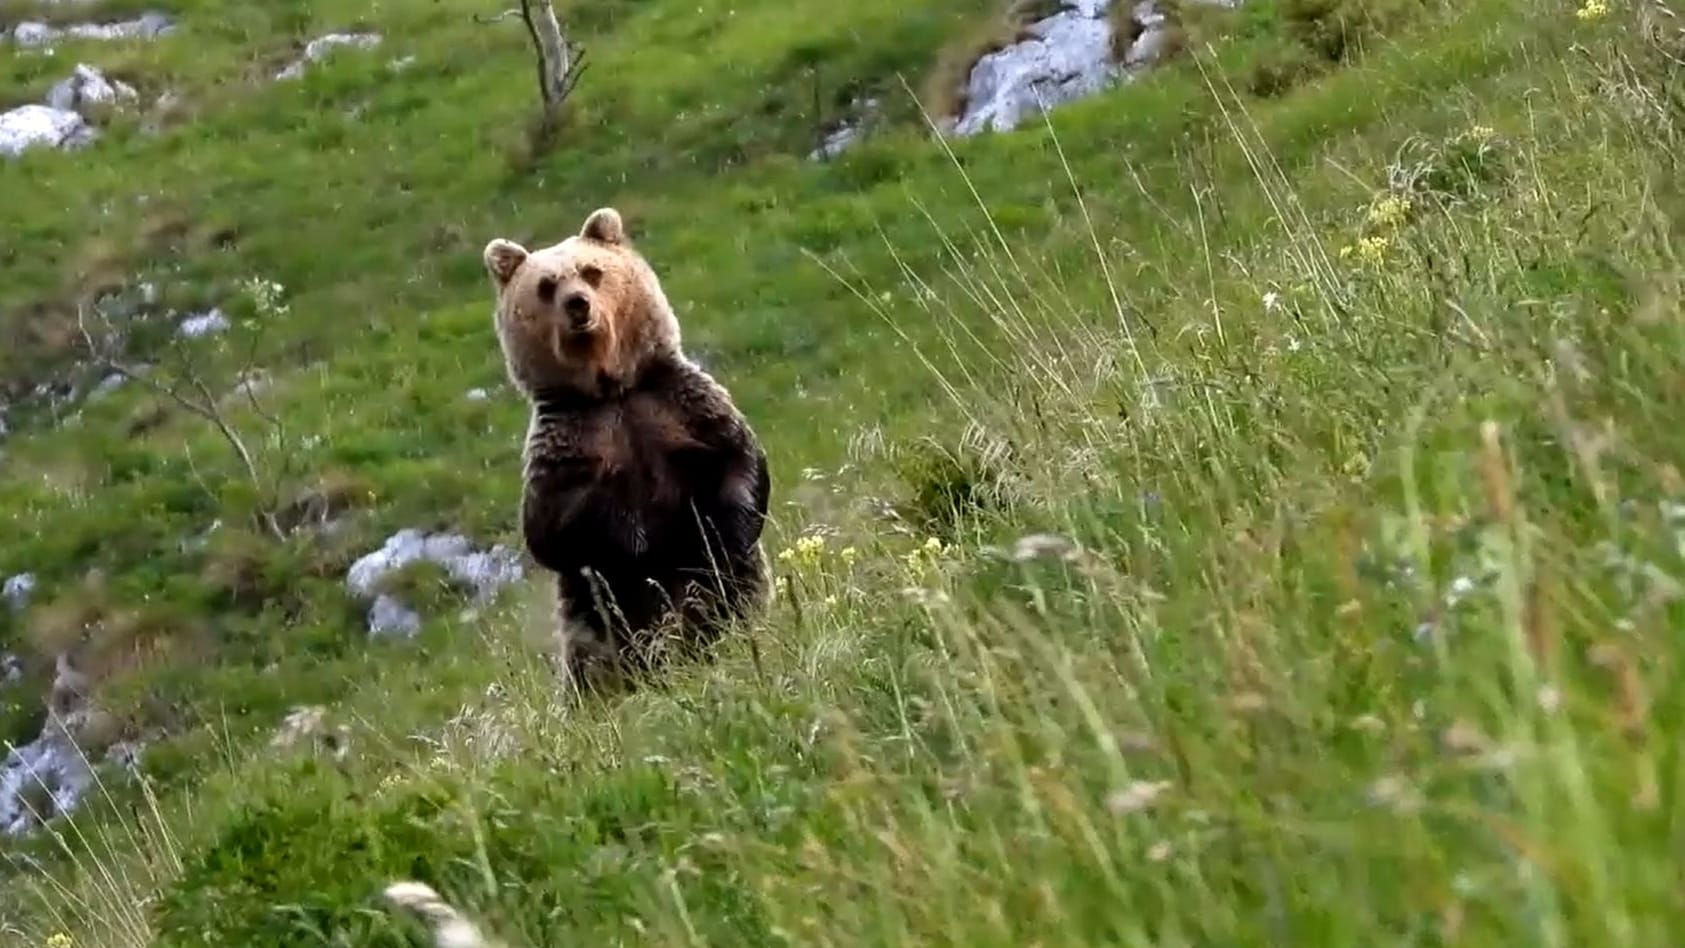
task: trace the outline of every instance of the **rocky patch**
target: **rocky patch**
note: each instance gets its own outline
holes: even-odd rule
[[[0,598],[4,600],[13,613],[20,613],[28,607],[36,587],[36,577],[30,573],[23,573],[9,577],[0,587]]]
[[[300,77],[310,65],[321,61],[340,48],[371,49],[382,43],[383,37],[377,33],[336,33],[323,36],[309,42],[306,46],[302,56],[276,74],[276,80],[288,80]]]
[[[386,590],[386,580],[401,569],[418,562],[428,562],[441,566],[453,582],[469,590],[476,605],[486,603],[504,587],[522,579],[524,571],[515,552],[499,544],[483,551],[475,549],[468,537],[446,533],[428,534],[418,529],[404,529],[390,537],[381,549],[369,553],[352,564],[347,575],[347,587],[354,597],[371,605],[366,619],[369,635],[377,637],[393,636],[409,637],[419,630],[422,620],[420,615],[397,596]]]
[[[105,106],[137,101],[138,95],[135,89],[120,81],[111,81],[98,69],[88,65],[78,63],[70,77],[56,84],[48,94],[46,105],[57,110],[81,112],[89,106]]]
[[[1006,131],[1048,108],[1102,91],[1118,79],[1112,56],[1112,28],[1109,16],[1110,0],[1066,0],[1064,7],[1052,15],[1026,26],[1023,40],[987,54],[973,66],[966,88],[965,109],[952,126],[955,133],[966,137],[987,130]]]
[[[87,113],[90,107],[106,107],[132,102],[138,98],[136,91],[125,83],[108,79],[98,68],[80,62],[69,77],[54,85],[44,103],[23,105],[0,114],[0,156],[17,157],[32,148],[42,147],[66,150],[81,148],[93,142],[99,134]]]
[[[0,833],[16,837],[75,809],[95,782],[95,768],[90,759],[105,745],[103,759],[131,769],[138,764],[138,745],[110,743],[111,717],[87,702],[88,678],[72,667],[67,657],[60,654],[47,705],[48,717],[37,739],[12,749],[0,762]]]
[[[1162,56],[1170,35],[1170,26],[1162,0],[1138,0],[1131,11],[1129,21],[1134,37],[1119,57],[1114,32],[1113,0],[1064,0],[1061,10],[1024,28],[1025,39],[983,56],[972,68],[967,86],[964,111],[953,121],[952,132],[964,136],[989,130],[1006,131],[1061,104],[1098,93],[1137,74]],[[1241,0],[1186,0],[1212,6],[1235,7]]]
[[[16,157],[33,148],[42,147],[69,150],[81,148],[91,143],[97,135],[94,129],[78,112],[37,104],[29,104],[0,113],[0,156]]]
[[[944,131],[966,137],[986,131],[1007,131],[1059,105],[1101,92],[1140,73],[1162,58],[1170,43],[1173,29],[1166,0],[1135,0],[1127,18],[1119,18],[1113,8],[1121,0],[1062,0],[1055,12],[1023,27],[1021,40],[981,56],[968,73],[961,113],[938,122]],[[850,108],[853,117],[824,129],[822,143],[807,156],[812,161],[827,161],[853,146],[863,137],[877,103],[871,99]],[[1189,3],[1235,8],[1242,0],[1183,0]],[[1121,38],[1114,35],[1120,19],[1129,33]]]
[[[875,99],[867,99],[854,105],[850,110],[853,117],[837,124],[827,130],[819,147],[809,154],[809,159],[815,161],[829,160],[853,145],[861,138],[872,115],[876,110],[879,102]]]
[[[151,40],[169,34],[176,26],[174,19],[160,12],[149,12],[135,19],[108,23],[78,23],[60,27],[33,21],[20,22],[11,32],[10,37],[13,43],[23,48],[44,48],[59,40],[93,40],[100,41]]]
[[[187,316],[177,325],[177,335],[183,338],[196,338],[226,331],[230,326],[229,321],[219,308],[213,308],[205,312]]]

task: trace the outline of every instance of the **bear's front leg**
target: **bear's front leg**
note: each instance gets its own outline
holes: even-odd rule
[[[734,446],[727,454],[722,477],[714,492],[706,514],[713,523],[719,546],[725,553],[733,573],[739,574],[752,565],[759,552],[759,543],[767,518],[771,483],[766,454],[755,441]]]
[[[552,572],[564,572],[578,556],[577,542],[570,536],[572,524],[585,505],[595,480],[594,471],[587,462],[566,458],[541,458],[528,463],[521,505],[523,543],[535,561]]]
[[[624,644],[605,624],[601,608],[601,591],[592,589],[594,577],[588,567],[557,577],[556,645],[561,668],[573,690],[578,695],[603,693],[626,684],[628,672]]]
[[[754,441],[740,441],[717,456],[717,478],[692,500],[705,543],[706,579],[694,583],[687,595],[686,614],[707,639],[716,638],[725,622],[746,616],[762,600],[767,583],[765,564],[759,542],[767,516],[770,481],[766,457]]]

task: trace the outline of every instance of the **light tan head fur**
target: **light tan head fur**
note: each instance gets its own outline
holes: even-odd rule
[[[526,395],[562,390],[594,395],[609,386],[630,384],[651,358],[680,355],[679,325],[655,272],[629,241],[622,218],[614,208],[600,208],[589,215],[578,233],[548,247],[532,251],[501,237],[488,242],[482,255],[496,295],[495,326],[511,380]]]

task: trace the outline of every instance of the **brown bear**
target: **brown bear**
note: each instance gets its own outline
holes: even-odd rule
[[[510,379],[532,407],[525,445],[521,519],[525,545],[534,560],[557,576],[558,638],[564,666],[577,686],[590,688],[630,671],[650,671],[661,654],[712,646],[730,621],[743,618],[763,602],[769,578],[760,542],[771,487],[767,460],[756,434],[725,388],[682,353],[677,319],[653,268],[628,239],[621,215],[611,207],[591,212],[578,234],[532,252],[508,239],[492,239],[482,253],[496,292],[495,327]]]

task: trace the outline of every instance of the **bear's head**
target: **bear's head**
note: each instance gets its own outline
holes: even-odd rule
[[[654,359],[680,356],[680,328],[657,276],[643,256],[630,245],[620,213],[612,208],[600,208],[589,215],[579,232],[550,247],[530,251],[507,238],[488,242],[482,255],[496,292],[495,326],[511,381],[528,397],[562,391],[595,394],[634,382],[639,372]]]

